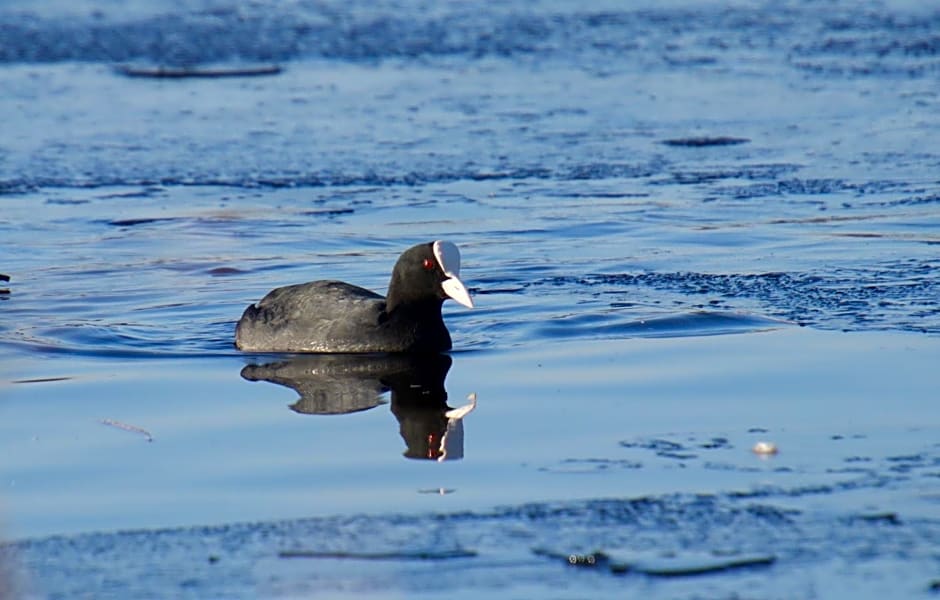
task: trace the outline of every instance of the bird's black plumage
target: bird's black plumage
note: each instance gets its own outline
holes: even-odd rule
[[[468,293],[459,278],[459,250],[448,242],[437,241],[417,245],[404,252],[395,264],[386,297],[360,287],[339,281],[317,281],[278,288],[270,292],[259,302],[247,308],[236,326],[236,346],[245,351],[344,353],[390,352],[439,352],[451,349],[451,338],[440,313],[443,300],[450,297],[467,306],[473,306]]]

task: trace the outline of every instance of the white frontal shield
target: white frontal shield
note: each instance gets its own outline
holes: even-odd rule
[[[441,283],[443,289],[447,296],[453,299],[462,305],[473,309],[473,303],[468,291],[459,278],[460,264],[460,253],[456,245],[450,242],[438,240],[433,243],[433,253],[442,270],[448,278]]]

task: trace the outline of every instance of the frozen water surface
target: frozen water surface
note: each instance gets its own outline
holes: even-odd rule
[[[938,59],[940,12],[926,4],[904,2],[662,3],[507,3],[482,9],[456,3],[232,2],[49,2],[0,7],[0,272],[11,277],[0,286],[0,512],[7,583],[22,597],[624,597],[928,597],[936,588],[940,529],[940,375],[940,221]],[[233,326],[245,306],[278,285],[335,277],[384,292],[396,255],[415,242],[434,239],[455,241],[477,309],[444,308],[456,349],[449,357],[342,359],[239,354],[232,346]],[[271,77],[129,78],[117,67],[221,70],[279,64]],[[475,392],[477,408],[459,419],[450,411]],[[753,453],[757,442],[773,443],[777,454]]]

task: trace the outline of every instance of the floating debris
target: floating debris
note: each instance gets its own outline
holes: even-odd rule
[[[161,218],[136,218],[120,219],[107,221],[108,225],[119,227],[127,227],[157,223],[176,220],[173,218]]]
[[[302,211],[300,214],[307,216],[324,216],[331,217],[352,214],[356,211],[352,208],[337,208],[333,209],[322,209]]]
[[[666,145],[680,147],[700,147],[721,146],[736,145],[751,142],[746,138],[742,138],[726,136],[720,136],[712,137],[705,136],[699,137],[680,138],[665,140],[662,143]]]
[[[424,551],[363,552],[327,551],[289,550],[282,551],[277,554],[279,558],[343,559],[366,560],[446,560],[464,558],[472,558],[478,555],[476,551],[460,549],[437,551],[432,550]]]
[[[533,548],[532,553],[539,556],[566,561],[570,566],[579,567],[593,568],[601,566],[606,566],[609,562],[609,557],[602,552],[566,554],[543,548]]]
[[[35,378],[16,380],[11,381],[11,383],[16,384],[46,383],[53,382],[57,382],[69,380],[74,378],[70,376],[60,376],[56,377]]]
[[[280,74],[283,69],[278,65],[265,65],[241,67],[217,67],[211,68],[189,67],[172,67],[160,66],[156,67],[125,65],[119,65],[114,68],[118,73],[130,77],[161,78],[177,79],[182,78],[211,78],[234,77],[247,77],[273,75]]]
[[[778,453],[778,447],[772,442],[761,441],[756,443],[752,448],[752,452],[758,455],[763,456],[769,456],[774,455]]]
[[[642,555],[631,555],[626,553],[597,551],[589,553],[564,553],[542,548],[535,548],[531,551],[536,555],[564,561],[570,566],[582,568],[599,568],[618,575],[633,573],[654,577],[678,577],[703,575],[737,569],[769,566],[777,560],[774,555],[748,554],[696,553],[658,556]]]
[[[140,434],[146,437],[148,442],[152,442],[154,437],[145,429],[132,425],[110,419],[103,419],[99,421],[101,424],[131,432]]]
[[[687,556],[683,555],[640,560],[634,563],[626,563],[612,562],[612,571],[621,565],[648,576],[663,577],[673,577],[696,576],[735,570],[769,566],[776,562],[776,557],[772,555],[737,555],[704,554]]]
[[[849,522],[857,522],[880,523],[895,526],[900,525],[901,521],[897,513],[893,512],[880,512],[876,513],[872,513],[853,515],[849,517]]]

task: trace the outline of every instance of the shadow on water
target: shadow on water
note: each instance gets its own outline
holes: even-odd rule
[[[297,413],[307,415],[339,415],[369,410],[384,403],[382,395],[391,392],[391,411],[399,422],[401,435],[407,446],[404,455],[409,458],[441,461],[463,458],[463,419],[475,406],[475,398],[468,405],[455,409],[448,406],[445,380],[452,363],[451,357],[443,354],[423,355],[296,355],[276,362],[249,364],[242,369],[241,376],[248,381],[265,381],[293,389],[301,396],[289,407]]]

